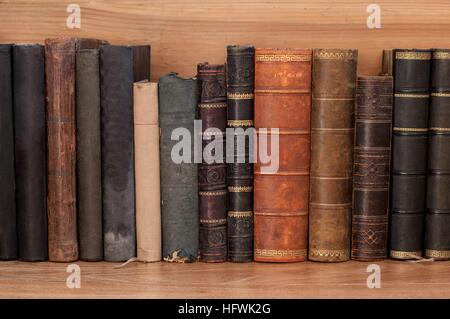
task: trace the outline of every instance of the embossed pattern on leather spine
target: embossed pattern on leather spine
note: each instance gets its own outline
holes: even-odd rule
[[[394,57],[394,97],[393,120],[391,185],[390,232],[390,257],[397,259],[409,259],[422,257],[426,190],[426,176],[428,132],[429,87],[430,77],[430,65],[431,51],[414,49],[395,49],[393,53]]]
[[[227,210],[227,186],[225,156],[225,133],[227,118],[226,86],[225,79],[225,66],[205,63],[200,63],[197,67],[198,86],[199,94],[197,111],[198,117],[202,123],[202,152],[211,157],[210,159],[203,157],[202,163],[198,167],[199,213],[199,244],[200,260],[206,262],[225,262],[227,258],[227,239],[226,232]],[[208,132],[212,129],[218,130],[215,132]],[[222,148],[222,155],[217,151]]]
[[[0,260],[10,260],[18,258],[16,219],[15,196],[14,156],[13,114],[13,99],[12,76],[12,46],[8,44],[0,44],[0,179],[1,183],[0,194]]]
[[[134,82],[137,82],[145,80],[150,80],[151,55],[151,49],[150,45],[136,45],[132,46],[133,50],[133,66]]]
[[[331,262],[347,261],[350,257],[352,196],[352,179],[354,132],[354,105],[358,51],[349,49],[315,49],[313,56],[313,74],[311,136],[311,180],[309,234],[309,259],[314,261]]]
[[[386,259],[387,254],[387,232],[389,205],[390,155],[393,93],[393,80],[391,76],[360,76],[357,81],[356,102],[353,189],[352,242],[351,259],[365,261]]]
[[[135,194],[134,167],[133,127],[133,55],[132,48],[128,46],[104,45],[100,48],[101,101],[101,120],[102,130],[101,134],[103,211],[104,259],[108,261],[123,261],[136,256]]]
[[[425,229],[425,256],[428,258],[433,258],[437,260],[445,260],[450,259],[450,49],[435,49],[432,51],[431,70],[431,97],[429,123],[428,166],[427,187],[427,209]]]
[[[16,188],[17,225],[19,252],[19,259],[27,261],[42,261],[48,259],[47,222],[46,149],[46,128],[45,77],[45,54],[43,45],[14,45],[13,50],[14,113],[15,148]]]
[[[175,73],[171,73],[159,79],[159,114],[161,134],[160,138],[161,188],[161,208],[163,239],[163,260],[171,262],[192,262],[196,260],[198,255],[199,231],[198,178],[197,166],[193,158],[193,147],[194,125],[197,103],[197,78],[179,78]],[[178,128],[189,131],[189,136],[184,138],[191,138],[189,162],[174,162],[171,156],[172,149],[179,141],[171,139],[172,131]]]
[[[250,156],[249,146],[254,134],[247,134],[249,128],[253,128],[254,110],[254,66],[255,48],[250,46],[229,45],[227,49],[227,111],[228,127],[232,128],[235,133],[232,137],[235,145],[233,154],[227,154],[227,163],[228,205],[227,226],[228,260],[234,262],[248,262],[253,260],[253,165],[250,161]],[[240,153],[237,147],[240,138],[245,144],[244,154]],[[237,121],[249,121],[247,125],[238,125]]]
[[[99,54],[99,49],[84,49],[78,51],[76,57],[76,106],[77,128],[77,197],[78,219],[79,254],[80,260],[95,261],[103,259],[102,201],[101,178],[101,132]]]
[[[310,146],[311,79],[311,67],[312,53],[310,49],[256,49],[255,55],[255,128],[257,132],[259,149],[262,143],[267,142],[267,154],[276,153],[271,140],[279,139],[279,151],[278,170],[270,169],[268,164],[263,164],[259,156],[254,166],[254,261],[281,262],[305,261],[307,255]],[[272,129],[278,129],[278,133]],[[275,164],[273,159],[271,165]]]

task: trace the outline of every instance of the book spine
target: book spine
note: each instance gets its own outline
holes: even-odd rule
[[[203,159],[198,168],[199,214],[199,242],[200,260],[206,262],[225,262],[227,258],[227,239],[226,232],[227,210],[227,188],[225,154],[225,133],[227,117],[226,89],[225,78],[225,65],[211,65],[207,63],[197,65],[199,95],[197,113],[202,125],[202,147]]]
[[[396,259],[406,259],[422,257],[424,227],[426,188],[426,175],[427,155],[430,65],[431,54],[430,50],[397,49],[393,51],[394,59],[394,94],[392,156],[391,198],[390,257]]]
[[[304,261],[307,255],[310,148],[311,74],[312,51],[307,49],[257,49],[255,55],[255,128],[257,133],[258,149],[259,155],[254,166],[254,261],[275,262],[289,262]],[[261,153],[272,154],[270,161],[262,160]]]
[[[105,45],[100,47],[101,104],[101,136],[103,211],[104,259],[108,261],[123,261],[135,256],[136,252],[135,196],[133,135],[133,55],[132,48],[127,46]]]
[[[161,260],[161,217],[160,194],[160,171],[159,166],[160,162],[159,137],[158,102],[158,83],[139,82],[134,84],[134,125],[135,159],[136,212],[137,256],[139,260],[149,262]]]
[[[163,260],[171,262],[192,262],[196,260],[198,255],[199,233],[198,179],[197,174],[197,164],[193,161],[194,145],[194,125],[197,103],[197,78],[182,79],[174,73],[170,73],[160,78],[159,83],[159,116],[161,133],[160,137],[161,189],[161,208],[163,239]],[[170,139],[173,133],[180,141]],[[182,156],[182,158],[172,158],[172,151],[175,156]]]
[[[151,49],[150,45],[138,45],[136,46],[132,46],[133,52],[133,66],[134,82],[144,81],[145,80],[150,81],[151,57]]]
[[[352,260],[368,261],[385,259],[387,255],[387,232],[389,204],[390,157],[393,91],[393,81],[391,76],[358,76],[356,95],[355,141],[354,152],[353,199],[352,232],[352,245],[351,256]]]
[[[43,45],[15,45],[13,50],[14,114],[15,146],[16,188],[17,223],[19,259],[26,261],[45,261],[48,257],[47,222],[46,150],[46,128],[45,79],[45,54]]]
[[[76,57],[76,106],[77,128],[77,195],[78,217],[79,247],[79,255],[81,260],[96,261],[103,259],[102,202],[101,177],[101,133],[99,55],[98,49],[82,49],[77,52]]]
[[[313,73],[311,137],[311,182],[309,232],[309,259],[314,261],[331,262],[347,261],[350,257],[352,192],[353,148],[354,138],[354,104],[356,81],[356,71],[358,54],[357,50],[337,49],[318,49],[314,51],[313,64]]]
[[[10,260],[18,258],[16,219],[15,196],[14,154],[13,115],[13,99],[12,76],[12,46],[7,44],[1,44],[0,47],[0,141],[0,179],[1,183],[0,196],[0,260]]]
[[[227,217],[228,260],[234,262],[249,262],[253,260],[253,165],[250,159],[250,145],[253,141],[254,99],[254,68],[255,48],[251,46],[234,46],[227,46],[227,126],[233,130],[233,135],[227,135],[228,141],[233,138],[234,153],[227,155],[228,210]],[[238,150],[239,139],[243,140],[244,146],[242,150]]]
[[[385,49],[382,52],[382,62],[380,76],[392,76],[393,74],[393,50]]]
[[[48,209],[48,249],[50,261],[67,262],[78,260],[78,250],[76,210],[76,176],[75,172],[76,154],[75,107],[75,63],[76,41],[70,38],[63,39],[48,39],[45,43],[45,61],[47,92],[47,175],[48,187],[47,203]]]
[[[448,111],[450,107],[450,49],[434,49],[432,53],[431,68],[431,97],[429,123],[428,165],[427,188],[427,208],[425,232],[425,256],[428,258],[434,258],[437,260],[446,260],[450,259],[450,152],[450,114]]]

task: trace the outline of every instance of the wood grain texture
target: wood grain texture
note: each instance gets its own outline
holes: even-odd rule
[[[118,298],[122,297],[133,298],[450,298],[450,262],[414,263],[395,261],[388,261],[376,263],[381,266],[381,289],[369,289],[366,285],[367,276],[366,267],[370,264],[353,261],[335,264],[316,263],[310,262],[287,264],[250,263],[244,264],[227,263],[217,264],[194,263],[190,264],[174,264],[162,262],[145,264],[141,263],[133,263],[118,269],[113,268],[116,264],[104,262],[95,263],[77,262],[81,269],[81,289],[70,289],[66,287],[67,275],[66,270],[67,264],[57,263],[28,263],[13,261],[0,263],[0,298]]]
[[[364,0],[311,1],[301,0],[266,1],[258,0],[191,0],[112,0],[67,0],[63,1],[45,0],[37,2],[29,0],[0,0],[0,43],[15,42],[43,42],[46,37],[67,36],[79,36],[101,38],[116,43],[150,43],[152,47],[152,80],[156,80],[162,75],[173,70],[184,76],[194,75],[197,62],[224,63],[227,44],[253,44],[257,47],[282,47],[325,48],[338,47],[359,49],[359,74],[377,74],[380,68],[381,49],[396,47],[447,47],[450,42],[450,2],[443,0],[379,0],[375,1],[381,8],[382,29],[367,29],[366,22],[368,15],[365,8],[374,1]],[[70,30],[66,26],[66,5],[76,2],[81,8],[81,29]]]

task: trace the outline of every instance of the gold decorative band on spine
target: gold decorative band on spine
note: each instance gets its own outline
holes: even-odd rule
[[[228,211],[228,217],[243,218],[248,217],[252,217],[253,213],[252,211]]]
[[[302,62],[311,61],[311,57],[310,55],[298,54],[261,54],[255,56],[255,61],[258,62]]]
[[[228,193],[224,190],[221,190],[217,191],[199,191],[199,195],[204,196],[220,196],[225,195]]]
[[[228,120],[227,122],[228,126],[232,127],[243,126],[253,126],[253,120]]]
[[[405,98],[429,98],[430,95],[428,94],[421,94],[403,93],[396,93],[395,92],[394,97]]]
[[[349,249],[338,250],[326,249],[314,249],[310,250],[310,257],[336,257],[349,258],[350,254],[350,253]]]
[[[435,92],[430,94],[432,95],[430,96],[439,97],[450,97],[450,93]]]
[[[440,51],[434,51],[432,55],[432,59],[450,59],[450,52]]]
[[[254,97],[253,93],[228,93],[227,96],[228,99],[235,100],[244,100],[253,99]]]
[[[306,257],[307,253],[307,249],[291,250],[266,249],[255,249],[254,252],[254,257]]]
[[[434,127],[430,127],[429,130],[432,131],[446,132],[450,132],[450,128]]]
[[[253,186],[228,186],[228,191],[233,193],[248,192],[252,192],[253,190]]]
[[[225,219],[200,219],[200,223],[207,224],[224,223],[226,223],[227,220]]]
[[[396,59],[415,60],[427,60],[431,59],[431,52],[396,52],[395,57]]]
[[[410,252],[404,251],[390,250],[390,257],[396,259],[414,259],[421,258],[422,256],[422,251],[412,251]]]
[[[285,89],[257,89],[256,88],[255,93],[263,93],[282,94],[308,94],[311,92],[307,90]]]
[[[225,103],[199,103],[198,106],[200,108],[226,108],[227,106],[227,104]]]
[[[427,132],[428,130],[428,128],[405,128],[395,127],[394,126],[393,131],[406,132]]]
[[[450,250],[436,250],[426,249],[425,251],[425,255],[427,258],[446,259],[450,259]]]
[[[348,52],[350,51],[344,52],[339,52],[319,51],[315,51],[314,56],[315,57],[321,59],[340,60],[349,60],[354,59],[358,56],[353,52]]]

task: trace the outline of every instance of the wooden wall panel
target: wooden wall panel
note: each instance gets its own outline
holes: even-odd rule
[[[224,62],[226,45],[250,43],[260,47],[341,47],[356,48],[360,49],[359,74],[378,74],[382,48],[401,47],[450,47],[450,1],[424,0],[407,1],[369,0],[326,1],[322,0],[307,1],[303,0],[220,0],[152,0],[148,1],[128,0],[76,0],[62,1],[0,0],[0,43],[11,42],[21,43],[42,42],[46,37],[71,36],[100,37],[115,43],[151,43],[153,80],[170,71],[175,71],[185,76],[194,74],[196,64],[203,61]],[[70,30],[66,26],[66,8],[69,3],[79,4],[81,8],[81,29]],[[366,22],[368,15],[366,9],[371,2],[381,6],[381,29],[367,29]]]

